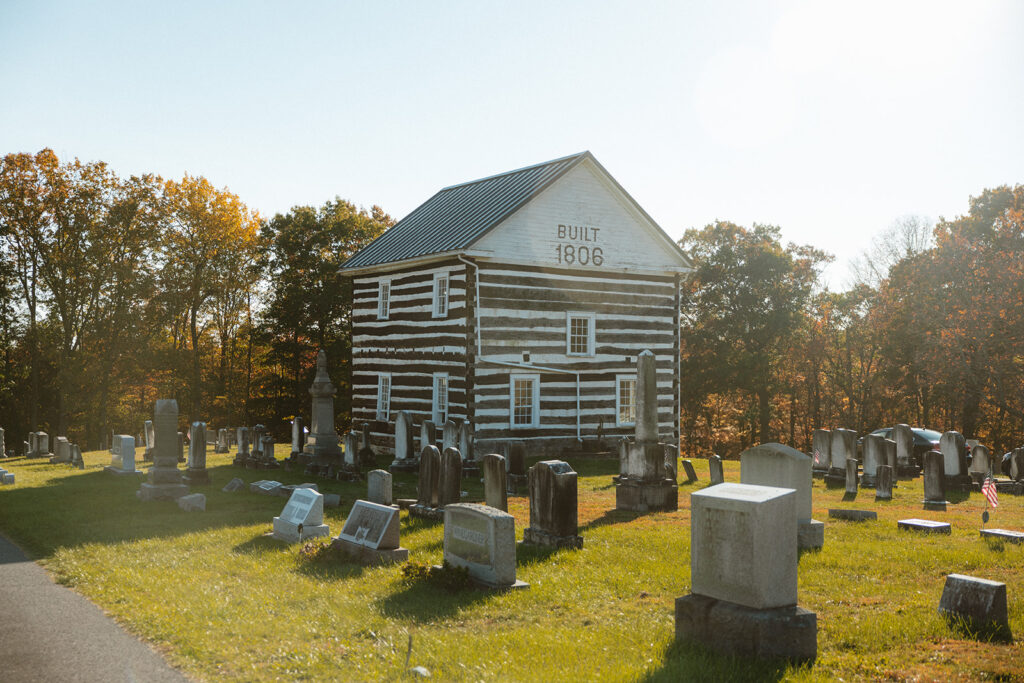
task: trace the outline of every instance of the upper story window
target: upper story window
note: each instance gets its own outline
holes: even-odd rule
[[[390,311],[390,280],[382,280],[379,282],[378,305],[378,319],[388,319]]]
[[[591,313],[567,313],[567,354],[575,356],[594,356],[594,338],[595,316]]]
[[[449,277],[447,272],[442,273],[437,273],[434,275],[433,290],[433,318],[442,318],[447,317],[448,313],[449,295]]]
[[[376,419],[380,421],[388,421],[390,410],[391,378],[391,373],[380,373],[378,376],[378,393],[377,402]]]
[[[510,378],[510,427],[515,428],[522,428],[537,427],[539,423],[539,374],[512,374]]]
[[[636,419],[636,393],[637,375],[616,375],[616,426],[634,426]]]
[[[435,425],[444,425],[448,419],[448,389],[449,379],[447,373],[435,373],[433,377],[432,418]]]

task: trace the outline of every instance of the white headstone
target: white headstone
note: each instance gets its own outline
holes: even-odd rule
[[[484,505],[465,503],[455,503],[444,507],[444,560],[454,566],[467,568],[471,577],[479,582],[492,587],[505,587],[526,586],[516,580],[516,556],[515,521],[512,515]]]
[[[795,515],[797,520],[807,520],[811,518],[812,461],[810,457],[788,446],[777,443],[769,443],[753,447],[741,454],[741,483],[763,486],[772,486],[796,490]]]
[[[443,427],[441,452],[443,453],[447,448],[458,448],[459,425],[452,420],[448,420]]]
[[[395,549],[400,546],[400,531],[399,510],[390,506],[357,499],[338,538],[376,550],[386,550]]]
[[[378,469],[370,471],[367,476],[368,488],[368,499],[372,502],[381,505],[390,506],[392,503],[392,476],[388,471]]]
[[[316,491],[308,488],[296,488],[293,492],[281,514],[273,519],[273,537],[291,543],[297,542],[313,537],[329,535],[328,525],[323,524],[323,495]]]

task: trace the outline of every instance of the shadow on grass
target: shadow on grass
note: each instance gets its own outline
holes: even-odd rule
[[[431,528],[441,525],[443,526],[443,519],[432,519],[424,517],[415,516],[408,514],[403,529],[403,533],[409,533]]]
[[[858,494],[854,492],[845,492],[842,499],[843,502],[848,502],[856,500]]]
[[[517,546],[517,566],[527,566],[542,563],[547,561],[554,556],[563,553],[572,553],[579,552],[579,549],[566,547],[558,548],[520,543]]]
[[[580,535],[584,531],[607,525],[621,523],[630,522],[638,518],[647,514],[654,514],[654,512],[644,513],[635,511],[612,509],[606,511],[602,516],[595,519],[580,528]]]
[[[285,542],[274,538],[268,534],[261,534],[233,547],[232,552],[236,554],[246,554],[246,555],[267,553],[281,550],[286,544]]]
[[[448,591],[424,580],[406,580],[400,584],[401,588],[375,603],[378,610],[384,617],[403,619],[411,619],[418,622],[427,623],[448,618],[471,606],[489,599],[493,592],[474,587],[453,591]]]
[[[949,503],[956,504],[963,502],[969,499],[970,495],[970,492],[958,491],[953,490],[947,492],[946,497]]]
[[[648,672],[638,680],[645,683],[667,683],[681,681],[779,681],[811,665],[793,665],[783,660],[761,660],[715,654],[697,645],[675,641],[664,650],[660,666],[656,669]]]

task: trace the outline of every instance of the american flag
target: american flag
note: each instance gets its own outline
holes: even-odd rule
[[[816,465],[820,465],[821,461],[821,454],[819,450],[815,448],[813,455],[813,463]]]
[[[993,508],[998,507],[998,495],[995,482],[990,473],[982,484],[981,491]]]

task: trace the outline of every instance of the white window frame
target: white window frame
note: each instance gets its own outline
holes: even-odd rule
[[[433,279],[432,318],[447,318],[448,316],[450,297],[450,279],[448,271],[435,273]],[[440,284],[443,280],[444,284],[444,296],[442,301],[440,295],[441,291]]]
[[[387,421],[390,415],[391,399],[392,377],[391,373],[378,373],[378,383],[377,400],[376,419],[379,421]]]
[[[391,283],[390,279],[381,279],[378,285],[378,305],[377,320],[389,320],[390,308]]]
[[[635,426],[636,414],[637,382],[639,377],[635,374],[616,374],[615,391],[616,426],[620,427],[631,426]],[[622,408],[621,395],[622,381],[632,381],[633,385],[632,396],[633,401],[632,404],[633,421],[625,421],[621,420]]]
[[[435,372],[433,376],[432,409],[432,419],[435,425],[442,426],[445,424],[448,418],[450,406],[450,382],[448,373],[444,372]],[[443,380],[444,388],[444,400],[443,413],[440,403],[440,390],[441,384],[440,380]]]
[[[595,338],[596,316],[594,313],[584,312],[566,312],[566,353],[568,356],[585,357],[593,357],[595,354]],[[572,320],[578,318],[586,319],[588,324],[587,339],[587,348],[585,352],[572,352]]]
[[[537,428],[540,423],[540,374],[511,374],[509,386],[510,388],[510,429],[520,429]],[[528,423],[516,423],[515,407],[516,403],[515,389],[517,380],[532,380],[531,412],[531,421]]]

